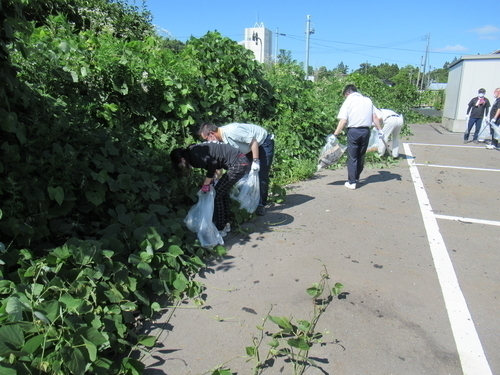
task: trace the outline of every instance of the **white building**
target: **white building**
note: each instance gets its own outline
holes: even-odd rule
[[[264,27],[264,23],[256,23],[253,28],[245,28],[245,37],[244,41],[239,44],[243,45],[246,48],[252,50],[255,56],[255,60],[261,63],[270,62],[272,61],[272,32]]]
[[[469,55],[463,56],[457,61],[449,67],[448,80],[445,93],[446,96],[443,110],[442,125],[451,132],[464,132],[466,128],[466,115],[468,103],[477,95],[480,88],[484,88],[487,91],[485,97],[489,99],[491,106],[495,100],[493,96],[493,91],[500,86],[500,54],[496,50],[493,54],[483,55]]]

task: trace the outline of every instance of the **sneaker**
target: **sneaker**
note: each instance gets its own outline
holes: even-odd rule
[[[493,150],[497,148],[493,145],[491,144],[490,144],[486,146],[486,149],[490,149]]]
[[[259,216],[264,216],[265,214],[265,207],[263,206],[258,206],[255,212],[256,215]]]
[[[478,140],[473,140],[473,143],[478,144],[479,143]]]
[[[464,140],[463,143],[466,144],[470,142],[468,140]]]
[[[347,181],[346,181],[344,185],[347,188],[352,190],[356,189],[356,183],[352,183],[352,184]]]
[[[222,231],[225,231],[223,232],[227,233],[231,232],[231,224],[229,223],[227,223]]]

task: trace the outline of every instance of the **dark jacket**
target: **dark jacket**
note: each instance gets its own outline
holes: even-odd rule
[[[490,113],[490,119],[492,119],[495,115],[497,111],[500,107],[500,98],[497,98],[492,107]],[[500,125],[500,118],[499,116],[496,120],[495,124]]]
[[[247,164],[249,163],[249,159],[236,148],[227,144],[212,142],[204,142],[206,143],[196,144],[188,147],[189,153],[189,159],[188,161],[190,165],[196,168],[202,168],[207,170],[206,177],[213,178],[216,170],[219,169],[223,169],[228,170],[232,165]]]
[[[468,105],[467,114],[471,113],[470,114],[470,118],[480,118],[487,117],[490,104],[489,100],[486,98],[484,98],[485,102],[478,106],[475,106],[479,99],[480,98],[476,97],[472,99],[471,100]]]

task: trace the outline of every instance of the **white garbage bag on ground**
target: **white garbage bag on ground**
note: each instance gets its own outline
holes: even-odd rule
[[[479,142],[483,142],[491,137],[490,128],[487,119],[483,119],[481,126],[481,128],[478,135],[478,140]]]
[[[212,247],[218,245],[223,245],[224,243],[223,239],[212,220],[214,209],[215,190],[212,185],[209,192],[205,193],[198,191],[198,201],[189,211],[184,221],[189,230],[196,233],[202,247]]]

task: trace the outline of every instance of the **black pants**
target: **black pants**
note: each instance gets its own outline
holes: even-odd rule
[[[215,193],[213,221],[218,230],[224,229],[225,225],[230,222],[231,216],[231,209],[230,190],[242,177],[250,171],[250,164],[246,155],[241,154],[237,163],[228,166],[228,170],[223,175],[215,186]]]
[[[370,136],[370,127],[359,127],[357,128],[348,128],[347,137],[347,149],[348,159],[347,163],[348,175],[348,182],[352,184],[358,182],[361,173],[364,167],[364,160]]]

